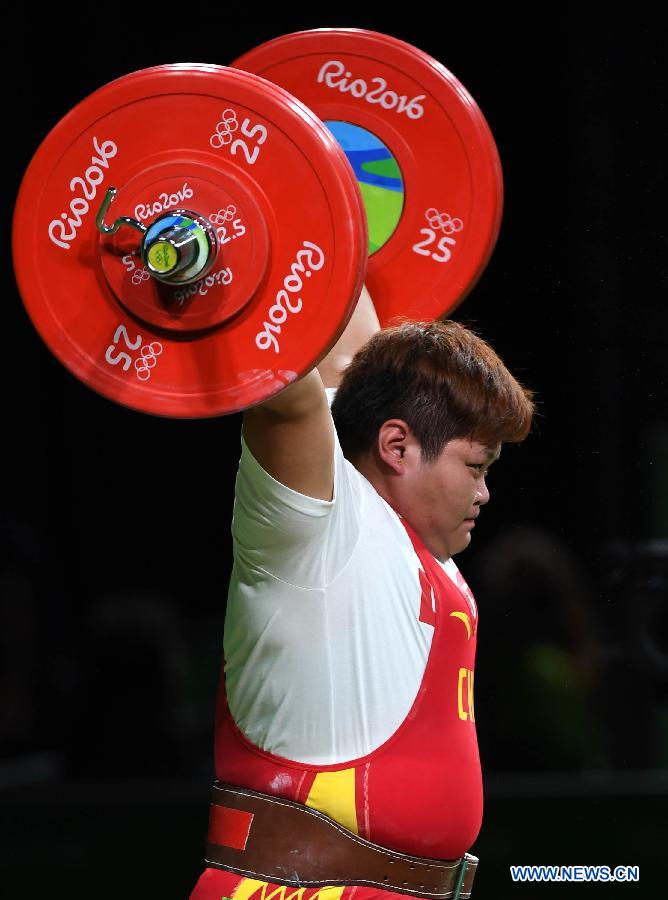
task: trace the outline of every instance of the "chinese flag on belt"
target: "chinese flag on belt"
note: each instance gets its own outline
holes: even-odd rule
[[[207,842],[228,847],[239,850],[244,850],[247,842],[253,817],[252,813],[223,806],[211,804]]]

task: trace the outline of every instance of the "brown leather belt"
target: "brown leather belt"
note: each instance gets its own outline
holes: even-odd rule
[[[325,815],[299,803],[215,781],[207,842],[206,864],[253,878],[296,887],[313,887],[333,885],[368,885],[392,891],[435,900],[469,898],[478,859],[467,853],[459,860],[438,860],[414,857],[382,847],[360,837]]]

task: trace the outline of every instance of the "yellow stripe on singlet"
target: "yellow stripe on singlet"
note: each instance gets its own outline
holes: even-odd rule
[[[358,835],[358,831],[355,801],[355,768],[333,772],[322,772],[317,774],[306,801],[307,806],[323,813]],[[328,886],[315,889],[299,888],[269,884],[265,881],[248,878],[242,878],[233,893],[233,900],[312,900],[340,900],[345,887],[341,886]]]
[[[306,801],[306,805],[328,816],[341,824],[350,831],[359,834],[355,798],[355,769],[351,768],[346,770],[317,773]]]
[[[242,878],[233,893],[233,900],[247,900],[257,894],[254,900],[304,900],[339,900],[346,887],[340,886],[328,886],[315,889],[308,889],[303,887],[297,888],[279,885],[269,886],[268,882],[247,878]],[[306,891],[308,898],[303,898]]]

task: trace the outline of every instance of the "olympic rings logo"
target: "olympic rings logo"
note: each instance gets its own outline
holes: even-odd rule
[[[223,225],[227,222],[232,220],[236,214],[237,210],[235,206],[230,204],[224,209],[220,209],[216,214],[209,216],[209,221],[215,225]]]
[[[230,144],[233,138],[233,133],[239,128],[236,112],[229,108],[223,111],[221,122],[217,123],[215,132],[210,139],[210,145],[216,149],[219,149]]]
[[[136,286],[150,279],[150,274],[144,266],[140,269],[135,269],[132,275],[132,284],[136,285]]]
[[[436,208],[429,208],[426,212],[425,217],[430,227],[434,230],[441,230],[443,234],[448,235],[461,231],[464,224],[462,220],[458,218],[454,218],[447,213],[440,213]]]
[[[137,379],[144,381],[149,379],[151,375],[151,370],[157,363],[157,357],[164,351],[161,342],[156,341],[149,344],[142,345],[140,352],[141,356],[133,361],[136,371]]]

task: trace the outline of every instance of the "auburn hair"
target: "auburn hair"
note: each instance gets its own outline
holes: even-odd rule
[[[533,394],[513,377],[495,351],[470,329],[452,320],[430,322],[404,321],[398,325],[379,331],[358,351],[345,371],[332,405],[332,414],[344,455],[352,460],[367,453],[375,444],[379,429],[385,421],[395,418],[405,421],[421,445],[423,459],[428,462],[436,459],[447,442],[456,438],[467,438],[491,447],[498,443],[522,441],[529,432],[534,411]]]

